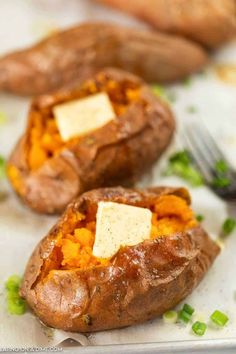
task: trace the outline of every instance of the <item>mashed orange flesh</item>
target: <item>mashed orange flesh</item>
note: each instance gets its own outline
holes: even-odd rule
[[[30,170],[36,170],[49,158],[59,153],[66,146],[72,145],[78,141],[78,138],[72,139],[66,143],[62,141],[55,119],[51,108],[44,112],[39,112],[35,111],[32,113],[31,126],[29,136],[29,143],[28,162]],[[56,103],[64,103],[76,99],[82,98],[101,92],[106,92],[109,96],[116,114],[118,116],[124,113],[130,103],[139,99],[139,87],[134,83],[127,81],[120,83],[110,79],[107,79],[104,75],[100,74],[93,80],[87,80],[80,89],[75,91],[67,97],[63,97],[62,102]]]
[[[92,251],[95,238],[96,224],[96,220],[87,222],[85,216],[79,213],[74,219],[75,227],[71,226],[72,233],[71,231],[58,238],[58,243],[57,245],[60,249],[62,257],[60,267],[62,269],[68,269],[79,268],[81,269],[104,264],[109,264],[109,259],[100,259],[93,256]],[[173,195],[168,195],[164,196],[161,196],[151,208],[153,214],[152,221],[152,227],[150,239],[154,239],[158,237],[168,236],[174,233],[184,231],[196,226],[197,222],[194,216],[193,212],[187,204],[187,202],[181,198]]]

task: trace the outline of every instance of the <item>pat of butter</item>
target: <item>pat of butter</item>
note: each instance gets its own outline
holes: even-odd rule
[[[69,139],[83,135],[99,128],[103,126],[115,118],[116,116],[109,98],[106,93],[100,93],[81,99],[72,101],[62,104],[56,105],[53,109],[53,113],[55,117],[58,128],[63,141],[68,141]]]
[[[93,253],[96,257],[103,258],[110,258],[118,251],[121,246],[129,246],[136,245],[146,239],[150,239],[152,214],[150,210],[145,208],[136,207],[128,205],[110,202],[99,202],[96,218],[96,230],[95,241],[93,249]]]

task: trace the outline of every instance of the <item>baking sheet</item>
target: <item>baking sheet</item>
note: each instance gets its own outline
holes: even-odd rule
[[[213,342],[203,342],[207,340],[216,340],[226,347],[236,347],[231,339],[236,337],[236,302],[235,298],[236,284],[234,273],[236,266],[236,233],[226,241],[224,249],[212,268],[197,289],[186,301],[195,307],[198,317],[206,321],[216,308],[228,313],[230,319],[229,324],[221,330],[209,328],[203,339],[194,337],[189,326],[185,327],[179,324],[171,325],[164,324],[161,318],[143,324],[124,329],[102,332],[88,336],[66,333],[62,331],[52,331],[44,328],[32,314],[28,313],[23,316],[11,316],[7,315],[3,285],[6,278],[14,273],[22,274],[27,260],[33,248],[55,222],[56,218],[37,215],[24,207],[14,195],[5,180],[0,187],[8,192],[8,198],[0,204],[0,245],[1,249],[0,272],[0,347],[20,347],[53,346],[70,337],[85,346],[93,346],[136,343],[155,343],[146,345],[147,351],[153,346],[164,352],[172,349],[176,340],[182,342],[182,353],[187,348],[193,348],[193,341],[198,341],[199,347],[204,348],[205,343],[209,343],[209,349]],[[82,0],[11,0],[0,3],[1,20],[0,25],[0,54],[29,44],[58,28],[86,20],[104,19],[138,27],[138,22],[115,12],[98,6],[92,7],[90,1]],[[209,128],[236,168],[236,87],[221,82],[210,66],[204,74],[195,75],[188,86],[183,84],[173,85],[167,89],[176,95],[176,100],[172,106],[177,118],[180,132],[184,123],[202,120]],[[0,93],[0,110],[7,114],[7,123],[0,127],[0,154],[7,157],[24,128],[29,101],[30,100]],[[227,206],[204,187],[191,190],[193,198],[193,206],[196,213],[204,214],[206,218],[204,224],[214,238],[218,237],[221,224],[228,215]],[[167,185],[185,185],[179,178],[162,178],[161,172],[165,164],[165,157],[148,175],[143,178],[141,185],[169,184]],[[231,63],[236,64],[236,42],[220,51],[214,58],[214,62]],[[181,147],[181,134],[179,133],[167,154]],[[189,113],[189,106],[197,108],[195,113]]]

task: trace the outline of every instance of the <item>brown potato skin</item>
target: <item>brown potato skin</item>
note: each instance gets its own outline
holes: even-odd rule
[[[236,0],[128,0],[96,0],[99,2],[112,6],[129,13],[147,22],[159,30],[170,33],[181,35],[200,43],[209,48],[216,48],[230,40],[236,36]]]
[[[85,78],[92,70],[104,68],[110,66],[126,70],[139,76],[149,82],[167,82],[180,79],[202,68],[206,63],[208,59],[207,55],[201,47],[179,37],[155,32],[138,30],[105,23],[86,23],[55,34],[30,48],[8,54],[0,59],[0,89],[23,95],[35,95],[45,93],[63,86],[75,78]]]
[[[145,241],[137,245],[120,249],[112,259],[110,266],[101,266],[83,270],[56,270],[48,279],[40,278],[41,270],[45,260],[49,259],[55,246],[56,235],[66,224],[68,215],[72,212],[79,211],[85,212],[96,207],[97,203],[102,200],[129,204],[142,207],[147,207],[155,202],[159,195],[174,194],[190,202],[190,197],[186,189],[180,188],[161,187],[138,190],[115,187],[95,190],[85,193],[69,206],[57,224],[39,244],[33,253],[26,268],[21,290],[21,294],[27,301],[38,317],[47,325],[65,330],[79,332],[90,332],[122,327],[131,325],[145,321],[157,316],[172,308],[187,296],[198,285],[219,252],[219,247],[214,243],[200,226],[185,232]],[[84,314],[90,319],[87,323]],[[52,262],[51,268],[55,269]]]
[[[70,201],[85,191],[104,186],[113,186],[119,184],[126,186],[131,185],[155,162],[170,143],[175,127],[175,122],[172,114],[168,106],[153,94],[148,86],[135,76],[117,69],[106,69],[96,75],[104,74],[108,78],[122,83],[127,80],[140,85],[140,101],[130,104],[128,110],[116,120],[93,132],[81,138],[75,146],[65,149],[58,155],[49,159],[37,170],[31,171],[28,166],[27,160],[29,145],[29,134],[31,127],[31,120],[34,112],[40,112],[56,103],[61,101],[64,96],[70,97],[70,92],[73,88],[64,90],[50,95],[41,96],[33,102],[29,113],[28,124],[26,131],[13,151],[8,162],[8,166],[15,166],[20,172],[23,187],[20,196],[25,203],[37,212],[46,213],[61,213]]]

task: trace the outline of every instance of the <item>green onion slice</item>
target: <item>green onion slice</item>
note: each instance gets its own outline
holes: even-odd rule
[[[217,311],[214,311],[212,315],[210,317],[212,321],[212,322],[218,326],[223,327],[226,325],[229,320],[228,316],[220,311],[219,310],[215,310]]]
[[[191,315],[194,313],[195,309],[188,304],[186,302],[183,307],[183,311],[184,311]]]
[[[178,318],[178,313],[176,311],[172,310],[168,311],[163,314],[163,319],[165,323],[172,324],[177,322]]]
[[[222,230],[225,236],[228,236],[229,235],[235,230],[236,226],[236,219],[231,218],[227,218],[224,222],[222,226]]]
[[[187,324],[188,323],[190,322],[192,315],[182,309],[179,313],[179,320]]]
[[[203,336],[204,335],[207,328],[207,325],[205,323],[198,321],[197,321],[192,325],[192,329],[195,334],[199,336]]]

